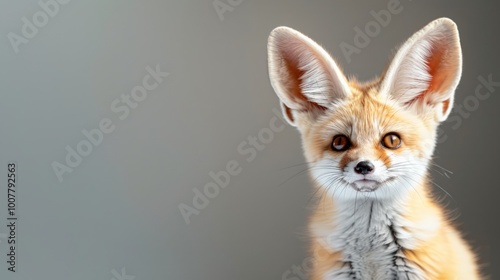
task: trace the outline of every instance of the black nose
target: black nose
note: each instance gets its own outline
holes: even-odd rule
[[[364,175],[372,173],[375,167],[374,166],[370,161],[360,161],[354,168],[355,172],[359,174],[363,174]]]

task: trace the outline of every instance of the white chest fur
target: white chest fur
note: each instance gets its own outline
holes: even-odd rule
[[[404,279],[413,280],[424,280],[422,272],[404,257],[403,250],[412,248],[415,244],[417,237],[411,235],[404,229],[412,226],[403,218],[395,207],[389,207],[383,202],[371,199],[367,200],[359,199],[358,201],[340,208],[336,214],[335,231],[327,233],[319,233],[325,244],[333,250],[342,253],[343,266],[333,270],[326,276],[325,280],[353,279],[374,280]]]

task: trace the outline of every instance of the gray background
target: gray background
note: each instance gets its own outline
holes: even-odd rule
[[[18,163],[18,184],[17,273],[8,273],[5,256],[8,245],[4,235],[0,235],[0,279],[37,279],[56,280],[117,279],[113,273],[123,269],[137,280],[183,279],[278,279],[294,265],[300,266],[306,257],[305,229],[311,194],[308,178],[304,173],[303,159],[298,133],[289,126],[279,133],[248,163],[248,156],[238,152],[238,145],[268,126],[279,103],[267,79],[266,37],[275,26],[285,25],[298,29],[323,45],[349,73],[365,80],[383,71],[394,48],[431,20],[444,16],[452,18],[459,26],[464,58],[463,77],[456,94],[456,105],[473,95],[480,75],[500,82],[498,26],[498,4],[493,1],[419,1],[401,0],[402,13],[392,16],[390,23],[348,62],[338,46],[342,42],[353,44],[356,26],[362,28],[373,19],[369,12],[386,9],[388,1],[305,1],[301,0],[259,1],[245,0],[219,17],[211,1],[123,1],[73,0],[63,6],[28,43],[20,45],[17,55],[7,37],[10,31],[21,35],[22,17],[30,19],[40,8],[37,1],[6,1],[0,3],[0,85],[1,91],[0,114],[1,123],[0,150],[0,234],[6,234],[6,164],[13,159]],[[443,125],[447,140],[437,146],[434,162],[455,173],[448,178],[434,172],[434,180],[454,197],[443,199],[480,256],[487,275],[500,278],[499,243],[498,125],[500,100],[497,89],[455,129],[449,121]],[[96,128],[102,118],[110,118],[117,127],[60,183],[51,168],[52,161],[64,162],[66,145],[73,147],[84,138],[81,131]],[[242,173],[231,177],[230,183],[187,225],[179,212],[180,203],[192,205],[193,191],[212,181],[209,172],[223,170],[231,159],[239,163]],[[141,83],[148,65],[157,66],[171,75],[122,121],[110,109],[111,102]]]

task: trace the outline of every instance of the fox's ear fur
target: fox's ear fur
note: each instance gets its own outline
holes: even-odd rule
[[[336,99],[345,97],[350,93],[347,81],[335,62],[325,50],[312,40],[299,32],[287,27],[278,27],[271,32],[268,42],[268,63],[271,83],[276,93],[280,99],[284,115],[291,125],[296,126],[296,119],[298,114],[305,113],[310,117],[314,117],[331,106]]]
[[[417,113],[432,109],[438,122],[443,121],[448,117],[453,105],[454,92],[460,80],[462,64],[461,50],[458,31],[454,22],[447,18],[441,18],[433,21],[416,33],[404,43],[396,54],[385,75],[380,88],[381,93],[390,95],[400,104]]]

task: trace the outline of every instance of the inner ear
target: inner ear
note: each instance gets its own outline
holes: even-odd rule
[[[430,54],[426,62],[428,71],[430,78],[429,85],[427,89],[423,94],[430,92],[445,92],[447,88],[451,88],[454,81],[454,79],[450,79],[450,74],[454,74],[460,70],[456,69],[459,67],[455,60],[449,59],[451,55],[456,55],[449,53],[453,51],[444,41],[439,41],[437,42],[433,42],[430,49]]]
[[[304,55],[298,54],[296,49],[290,50],[286,48],[282,48],[281,54],[282,58],[281,63],[283,63],[282,67],[286,70],[286,76],[286,86],[289,92],[289,96],[293,101],[295,103],[301,104],[301,107],[298,111],[304,112],[314,110],[322,112],[326,111],[327,107],[321,105],[315,102],[311,102],[310,98],[303,92],[306,84],[311,84],[311,81],[306,80],[311,79],[314,74],[319,75],[315,72],[328,72],[326,71],[311,71],[310,66],[314,63],[319,64],[318,69],[325,69],[329,66],[324,64],[326,62],[319,60],[315,62],[312,61],[301,67],[296,67],[299,65],[303,65]],[[283,104],[284,108],[284,113],[286,113],[291,120],[293,120],[292,109]],[[323,78],[316,78],[315,80],[319,83]],[[329,88],[324,88],[328,91],[334,91]],[[313,56],[319,56],[318,54],[310,55]],[[314,86],[309,85],[310,88]],[[325,95],[329,94],[327,91]]]
[[[306,96],[302,94],[301,84],[303,83],[302,78],[305,73],[305,71],[295,66],[299,64],[298,55],[294,55],[294,54],[288,51],[283,51],[281,55],[284,58],[280,61],[283,63],[283,67],[286,69],[287,81],[286,86],[289,93],[289,97],[295,102],[293,103],[305,104],[310,103]]]
[[[295,120],[291,109],[284,104],[282,102],[282,107],[283,113],[289,122],[289,123],[294,124],[295,122]]]
[[[425,80],[428,79],[426,82],[426,87],[422,88],[422,91],[413,98],[403,103],[406,105],[410,105],[421,100],[425,98],[426,94],[434,92],[442,92],[442,90],[450,85],[450,79],[447,79],[447,74],[445,62],[444,58],[446,57],[446,46],[443,44],[438,45],[438,43],[435,45],[431,45],[424,56],[424,60],[425,70],[427,73]],[[447,104],[443,109],[443,113],[445,112],[449,104],[449,99]]]
[[[441,43],[440,46],[432,46],[430,52],[430,56],[426,62],[429,73],[431,77],[431,80],[427,91],[438,91],[438,89],[442,87],[446,80],[444,76],[442,71],[440,71],[443,67],[443,58],[445,55],[445,47]]]
[[[446,115],[450,108],[451,103],[451,99],[448,99],[442,102],[442,114],[445,115]]]

